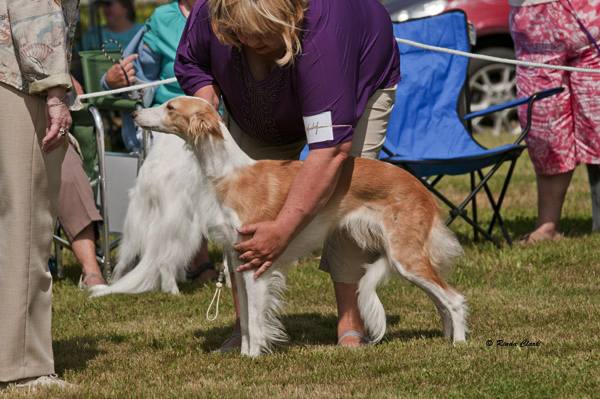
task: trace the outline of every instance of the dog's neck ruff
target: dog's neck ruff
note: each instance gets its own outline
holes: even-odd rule
[[[211,179],[218,179],[226,176],[236,169],[242,167],[254,164],[256,162],[245,153],[237,144],[231,135],[228,129],[223,122],[218,122],[223,138],[209,137],[203,140],[196,148],[196,154],[201,165],[207,177]]]

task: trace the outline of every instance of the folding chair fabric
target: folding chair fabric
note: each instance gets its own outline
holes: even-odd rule
[[[519,153],[526,147],[513,144],[488,150],[472,139],[458,113],[461,90],[466,82],[469,59],[464,56],[428,50],[398,42],[401,54],[401,68],[402,80],[397,89],[395,109],[392,113],[388,128],[388,134],[381,157],[389,162],[407,164],[421,176],[443,175],[459,175],[497,163],[506,151],[515,151]],[[413,40],[425,44],[466,52],[470,51],[466,15],[460,11],[453,11],[436,16],[394,24],[394,35],[398,38]]]
[[[402,79],[398,86],[395,106],[392,112],[380,159],[407,169],[416,176],[443,202],[451,209],[447,225],[459,216],[473,227],[475,240],[481,234],[500,247],[499,242],[490,234],[497,221],[507,242],[511,245],[511,240],[501,216],[500,211],[516,161],[526,147],[520,144],[530,128],[532,102],[560,92],[562,88],[555,88],[537,93],[530,97],[503,104],[462,117],[469,110],[468,81],[467,75],[469,58],[461,55],[423,49],[409,44],[398,43],[401,55],[401,71]],[[466,52],[471,52],[466,14],[458,9],[434,16],[394,24],[394,33],[396,37],[434,46]],[[514,143],[487,150],[474,140],[470,131],[470,118],[521,104],[528,104],[528,122],[521,135]],[[435,187],[443,176],[470,174],[471,191],[460,204],[455,205]],[[478,223],[476,195],[480,191],[485,193],[493,209],[493,217],[486,229]],[[487,184],[501,165],[508,161],[510,166],[496,200]],[[467,215],[466,207],[470,203],[472,207],[472,216]]]

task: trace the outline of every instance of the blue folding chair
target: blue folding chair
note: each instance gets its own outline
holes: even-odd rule
[[[530,97],[517,100],[465,115],[469,109],[469,98],[467,73],[469,57],[424,49],[411,45],[400,43],[402,81],[398,85],[395,106],[392,113],[380,159],[406,169],[418,178],[443,202],[450,208],[450,215],[446,222],[447,226],[459,216],[473,227],[475,241],[480,233],[499,247],[501,243],[492,236],[492,231],[497,221],[508,244],[512,243],[501,215],[500,210],[517,160],[526,147],[520,144],[530,129],[533,102],[561,92],[563,88],[553,88],[536,93]],[[393,24],[395,37],[435,46],[468,52],[470,48],[467,18],[463,11],[455,10],[435,16]],[[487,150],[474,140],[470,128],[470,119],[527,103],[527,123],[522,133],[513,144]],[[461,204],[455,205],[434,186],[445,176],[471,174],[471,191]],[[493,209],[492,219],[486,229],[478,223],[476,195],[483,188]],[[489,180],[505,162],[509,162],[509,169],[498,197],[495,200],[488,185]],[[470,202],[472,206],[472,216],[468,216],[466,208]]]

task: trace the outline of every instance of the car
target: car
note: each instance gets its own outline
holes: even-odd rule
[[[509,29],[509,17],[510,7],[507,0],[388,0],[382,2],[394,22],[401,22],[409,19],[420,18],[435,15],[445,11],[460,9],[464,11],[475,29],[476,35],[476,41],[472,49],[473,53],[509,59],[515,59],[513,43]],[[475,112],[491,106],[514,100],[516,96],[515,66],[510,64],[471,58],[469,66],[469,84],[471,95],[471,111]],[[488,117],[479,118],[473,121],[473,133],[487,133],[497,135],[504,133],[517,134],[521,132],[516,109],[512,108]]]

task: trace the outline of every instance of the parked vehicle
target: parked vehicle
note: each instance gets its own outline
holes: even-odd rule
[[[509,31],[509,12],[510,8],[507,0],[388,0],[383,2],[393,21],[400,22],[409,19],[420,18],[437,14],[452,9],[462,9],[466,14],[470,22],[474,25],[476,34],[476,43],[472,48],[473,53],[511,59],[515,58],[512,38]],[[508,64],[471,58],[469,68],[469,83],[471,94],[471,111],[477,111],[498,104],[515,99],[516,93],[515,66]],[[518,134],[521,130],[518,121],[516,109],[512,109],[496,113],[492,116],[477,119],[473,121],[473,132],[478,133],[489,133],[497,135],[503,133]]]

